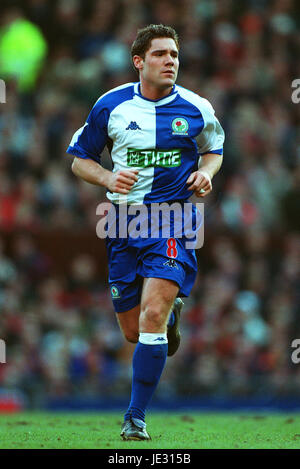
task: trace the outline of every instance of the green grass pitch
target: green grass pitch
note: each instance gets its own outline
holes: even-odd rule
[[[9,415],[0,415],[0,448],[11,449],[134,449],[191,449],[288,449],[300,448],[300,414],[273,414],[259,413],[255,414],[245,413],[240,414],[187,412],[175,413],[160,413],[150,412],[147,418],[147,429],[152,437],[152,441],[146,442],[123,442],[119,436],[122,419],[122,413],[93,412],[89,413],[31,413],[27,412]]]

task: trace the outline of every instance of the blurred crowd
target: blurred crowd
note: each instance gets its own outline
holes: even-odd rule
[[[180,0],[53,0],[2,1],[1,13],[0,36],[0,77],[6,81],[6,104],[0,104],[0,336],[7,343],[7,363],[0,366],[0,389],[22,389],[32,405],[37,405],[46,396],[113,396],[128,395],[133,345],[125,343],[117,327],[106,278],[99,274],[98,266],[104,260],[86,253],[84,245],[79,245],[70,265],[58,273],[54,258],[37,243],[40,232],[61,230],[66,234],[82,230],[95,238],[96,207],[105,197],[105,190],[80,181],[70,171],[72,159],[65,151],[75,130],[82,126],[92,106],[99,96],[116,85],[138,80],[130,61],[130,47],[138,28],[150,23],[161,23],[174,26],[181,40],[179,84],[209,99],[226,133],[223,167],[214,180],[214,191],[205,201],[205,246],[198,251],[199,273],[191,295],[186,301],[182,321],[182,345],[176,356],[168,361],[157,395],[280,395],[299,395],[300,366],[291,361],[292,341],[300,336],[299,286],[300,254],[300,105],[292,101],[292,81],[300,77],[300,4],[294,0]],[[103,165],[110,167],[109,155],[104,154]],[[34,53],[27,55],[29,43]]]

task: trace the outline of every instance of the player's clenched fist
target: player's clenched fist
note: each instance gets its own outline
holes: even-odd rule
[[[128,194],[132,188],[134,184],[138,179],[138,170],[119,170],[111,174],[107,186],[108,189],[112,192],[123,194]]]
[[[199,170],[192,173],[191,174],[187,180],[187,184],[190,185],[188,189],[188,190],[193,191],[197,197],[203,197],[210,193],[212,189],[212,185],[211,178],[207,172],[203,170]]]

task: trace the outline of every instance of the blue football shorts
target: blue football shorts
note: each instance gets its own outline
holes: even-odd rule
[[[148,231],[149,237],[133,237],[127,234],[127,237],[120,237],[124,235],[124,224],[128,227],[134,216],[127,213],[125,223],[123,218],[120,224],[119,206],[113,204],[115,211],[111,220],[106,226],[111,233],[106,238],[106,244],[108,259],[110,291],[115,311],[121,313],[129,310],[140,303],[144,278],[159,278],[173,280],[179,287],[178,296],[185,297],[189,295],[195,281],[197,270],[197,261],[194,249],[186,249],[185,245],[186,239],[184,235],[178,238],[171,226],[170,237],[162,237],[160,232],[158,237],[150,237],[150,226]],[[110,229],[115,221],[115,231],[111,232]],[[123,235],[118,230],[122,225]],[[163,223],[159,221],[160,229]]]

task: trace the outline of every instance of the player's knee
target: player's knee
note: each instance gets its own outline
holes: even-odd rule
[[[165,324],[166,320],[166,316],[163,311],[161,311],[157,306],[153,308],[151,307],[145,307],[142,311],[140,317],[140,330],[146,331],[148,330],[157,331],[155,330],[160,330],[163,325]]]

